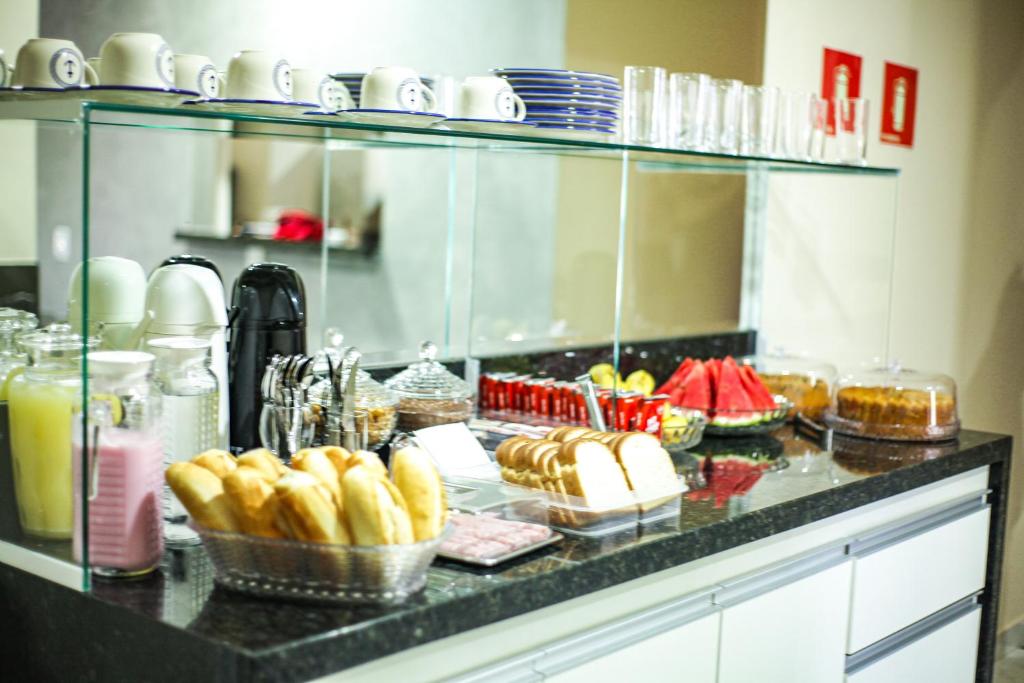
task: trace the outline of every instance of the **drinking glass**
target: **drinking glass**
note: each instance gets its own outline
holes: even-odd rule
[[[862,165],[866,164],[867,118],[868,114],[868,100],[861,98],[837,98],[833,101],[835,113],[835,128],[837,159],[839,163]]]
[[[712,81],[712,109],[709,119],[711,123],[712,133],[709,150],[728,154],[734,154],[738,153],[739,137],[740,113],[743,83],[734,79],[717,79]]]
[[[679,148],[695,150],[704,149],[705,113],[710,92],[711,77],[700,73],[672,73],[669,78],[669,90],[668,145]]]
[[[777,88],[764,86],[743,86],[741,116],[741,134],[740,149],[742,154],[766,157],[772,155],[775,150],[776,118],[778,110],[778,100],[779,92]]]
[[[663,143],[665,126],[666,70],[660,67],[644,66],[626,66],[624,76],[624,114],[623,139],[625,143],[656,146]]]
[[[805,160],[808,154],[812,132],[810,113],[813,95],[807,92],[793,91],[782,92],[779,109],[780,132],[778,149],[779,155],[785,158],[800,160]]]
[[[808,150],[806,155],[809,160],[816,161],[824,161],[825,142],[827,134],[828,112],[828,101],[818,96],[811,96],[809,104],[809,116],[811,131]]]

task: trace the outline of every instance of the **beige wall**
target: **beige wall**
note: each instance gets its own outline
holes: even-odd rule
[[[968,138],[970,153],[964,160],[969,176],[966,205],[956,236],[941,248],[957,252],[958,262],[953,276],[960,284],[955,296],[945,303],[956,312],[957,326],[951,341],[964,423],[976,428],[1014,434],[1016,446],[1011,490],[1000,623],[1005,627],[1024,621],[1024,465],[1019,461],[1024,433],[1024,364],[1020,363],[1024,334],[1024,195],[1021,174],[1024,139],[1020,123],[1024,108],[1024,4],[1013,0],[982,0],[976,3],[975,39],[980,59],[973,64],[975,122]]]
[[[0,264],[31,264],[36,262],[36,150],[35,123],[20,121],[0,121],[0,149],[4,150],[4,157],[8,169],[0,186],[0,204],[4,209],[0,214],[0,233],[3,237],[3,245],[0,249]],[[28,38],[37,37],[39,22],[39,0],[4,0],[0,5],[0,47],[8,64],[13,63],[18,49]]]
[[[711,329],[735,329],[738,313],[745,180],[739,176],[632,173],[630,177],[629,236],[625,269],[623,339],[646,339]],[[665,0],[625,3],[618,0],[570,0],[567,13],[566,68],[598,71],[621,76],[627,64],[663,65],[669,72],[694,71],[759,83],[762,68],[765,2],[740,0],[710,3],[699,0]],[[554,304],[556,314],[595,338],[612,332],[614,281],[621,165],[570,159],[561,162]]]
[[[879,306],[888,294],[885,268],[889,246],[884,241],[894,208],[897,215],[889,356],[909,366],[949,373],[959,382],[961,419],[969,427],[1022,435],[1024,373],[1017,358],[1024,333],[1024,240],[1020,239],[1024,207],[1018,179],[1024,139],[1019,131],[1019,117],[1024,108],[1024,5],[1013,0],[865,0],[855,5],[837,0],[770,0],[768,10],[764,81],[785,87],[816,90],[820,87],[822,46],[845,49],[863,56],[862,94],[872,100],[868,159],[874,165],[901,166],[897,198],[886,182],[849,179],[773,180],[769,212],[769,269],[807,274],[773,291],[775,305],[768,308],[765,328],[784,328],[789,312],[830,311],[815,328],[798,331],[814,352],[847,361],[879,342]],[[917,127],[913,150],[878,143],[883,63],[887,60],[920,68]],[[1020,500],[1024,476],[1015,468],[1000,620],[1004,628],[1024,619],[1024,524]],[[836,294],[831,301],[821,295],[823,288]],[[856,337],[856,330],[874,332],[870,337]]]

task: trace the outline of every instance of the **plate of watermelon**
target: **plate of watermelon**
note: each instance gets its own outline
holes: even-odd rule
[[[678,407],[702,411],[709,421],[704,431],[710,435],[735,436],[765,433],[775,430],[785,422],[792,405],[784,396],[771,394],[752,366],[738,364],[730,355],[722,359],[714,358],[704,361],[687,357],[672,375],[655,393],[668,395],[670,404]]]

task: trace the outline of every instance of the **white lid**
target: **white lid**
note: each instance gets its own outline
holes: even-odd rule
[[[114,256],[93,257],[88,260],[89,294],[89,319],[96,322],[137,324],[144,318],[146,277],[145,272],[140,264],[132,260]],[[82,296],[81,291],[82,280],[81,273],[83,263],[78,263],[69,282],[68,307],[68,318],[76,329],[81,319]]]
[[[223,286],[216,274],[208,268],[189,264],[172,264],[157,269],[150,278],[146,293],[146,309],[150,318],[147,324],[146,333],[182,336],[186,336],[189,330],[227,326],[227,316]]]
[[[146,376],[155,358],[152,354],[138,351],[92,351],[87,356],[89,375],[95,377],[111,377],[121,379],[127,379]]]

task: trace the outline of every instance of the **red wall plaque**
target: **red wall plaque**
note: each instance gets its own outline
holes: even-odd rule
[[[862,57],[851,53],[825,48],[824,53],[822,84],[822,97],[828,100],[828,116],[827,133],[832,136],[835,132],[835,113],[832,98],[855,98],[860,96],[861,67]]]
[[[919,70],[885,61],[884,72],[880,138],[882,142],[909,147],[913,147],[916,107],[918,72]]]

